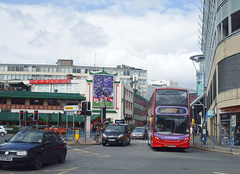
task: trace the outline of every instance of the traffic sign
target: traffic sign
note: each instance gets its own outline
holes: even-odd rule
[[[79,130],[76,130],[75,132],[75,136],[76,142],[78,142],[79,136]]]
[[[77,112],[78,117],[79,116],[81,115],[81,111],[79,109]]]
[[[63,107],[63,110],[66,111],[75,111],[79,110],[79,105],[67,105]]]
[[[74,112],[73,111],[69,111],[65,113],[67,114],[65,115],[69,116],[74,115]]]

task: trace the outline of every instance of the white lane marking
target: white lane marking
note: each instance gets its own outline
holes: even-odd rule
[[[228,173],[216,172],[212,172],[215,174],[226,174]]]

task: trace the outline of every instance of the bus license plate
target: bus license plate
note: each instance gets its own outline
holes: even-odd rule
[[[166,147],[176,147],[176,145],[169,145]]]
[[[12,158],[10,157],[0,157],[0,161],[12,161]]]

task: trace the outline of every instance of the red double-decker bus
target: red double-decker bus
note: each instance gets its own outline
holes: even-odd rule
[[[148,127],[149,131],[148,136],[148,143],[151,148],[161,147],[172,148],[179,148],[183,150],[190,147],[190,127],[191,123],[190,122],[191,118],[190,109],[190,103],[188,90],[184,89],[170,88],[157,88],[154,92],[148,104]]]

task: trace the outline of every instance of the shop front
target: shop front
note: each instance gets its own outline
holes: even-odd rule
[[[240,106],[236,107],[226,108],[220,109],[220,113],[221,125],[220,123],[221,129],[220,135],[221,137],[221,145],[229,145],[230,143],[230,142],[235,146],[240,146]]]

